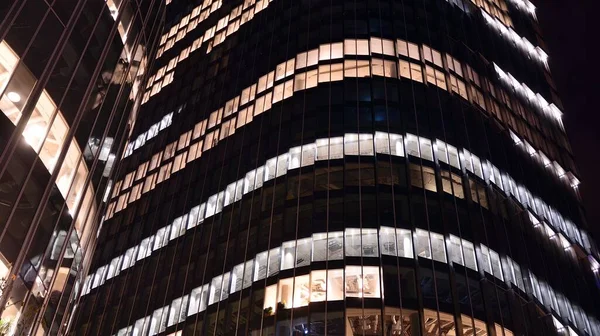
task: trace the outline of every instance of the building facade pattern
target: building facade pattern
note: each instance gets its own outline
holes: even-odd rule
[[[174,0],[167,5],[166,21],[143,92],[139,117],[118,166],[90,270],[82,289],[72,334],[83,335],[600,335],[600,324],[595,302],[600,299],[598,251],[588,232],[577,189],[580,182],[562,122],[563,111],[551,78],[533,4],[525,0],[472,0],[192,1]]]
[[[165,6],[159,1],[117,0],[67,1],[26,0],[9,1],[0,3],[0,136],[0,335],[52,335],[65,334],[91,262],[99,225],[104,210],[103,199],[117,158],[132,126],[132,112],[139,108],[143,94],[143,80],[150,62],[149,53],[158,41]]]

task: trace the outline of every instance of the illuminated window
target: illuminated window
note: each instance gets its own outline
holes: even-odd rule
[[[346,266],[345,279],[345,291],[347,297],[372,298],[380,298],[380,282],[379,267],[367,266],[362,267],[360,266]]]
[[[431,259],[431,250],[429,238],[429,232],[421,229],[417,229],[415,235],[415,245],[417,256],[429,259]]]
[[[311,256],[312,238],[306,238],[304,239],[300,239],[297,241],[296,254],[296,262],[295,267],[300,267],[309,265],[311,260]]]
[[[293,299],[294,281],[294,277],[279,280],[277,299],[278,297],[278,303],[282,305],[284,309],[288,309],[292,308]]]
[[[381,227],[379,232],[380,234],[379,240],[381,253],[387,255],[398,256],[397,247],[397,242],[394,228],[386,227]]]
[[[308,306],[310,299],[310,275],[299,276],[295,277],[294,282],[293,307],[294,308]]]
[[[320,65],[318,69],[318,82],[320,83],[327,82],[331,81],[331,67],[330,63],[325,65]],[[296,88],[296,90],[300,90],[302,88]]]
[[[464,191],[462,185],[462,179],[459,175],[442,170],[440,173],[441,174],[443,191],[449,194],[459,198],[464,199]]]
[[[278,248],[271,249],[269,252],[268,257],[268,261],[267,276],[271,276],[276,274],[279,272],[281,265],[282,267],[281,254],[281,248],[277,247]]]
[[[399,62],[399,68],[400,76],[406,78],[414,80],[414,81],[423,82],[423,78],[421,65],[401,60]]]
[[[282,255],[281,270],[289,269],[294,267],[295,259],[295,255],[296,241],[287,241],[289,242],[284,242],[282,245]]]
[[[253,281],[257,281],[265,278],[267,273],[268,253],[269,252],[265,251],[256,255],[254,269]]]
[[[398,76],[397,66],[396,62],[388,60],[384,60],[384,76],[390,78],[397,78]]]
[[[396,231],[397,244],[397,248],[398,256],[406,258],[413,258],[413,252],[412,233],[410,230],[397,228]]]
[[[418,138],[420,153],[421,158],[431,161],[433,161],[433,153],[431,140],[421,137]]]
[[[481,250],[483,261],[482,263],[484,271],[488,273],[493,275],[499,279],[503,281],[504,280],[502,270],[500,259],[498,253],[490,249],[485,245],[481,245]]]
[[[420,188],[424,188],[427,190],[435,192],[437,189],[435,178],[435,171],[431,168],[426,166],[422,166],[413,164],[410,164],[410,170],[411,184],[416,187]]]
[[[312,271],[311,274],[310,292],[311,290],[310,299],[311,302],[319,302],[326,301],[327,297],[327,270],[319,270],[317,271]]]
[[[278,286],[279,285],[275,284],[265,288],[265,295],[263,307],[265,313],[269,312],[273,313],[276,311],[277,305],[277,292]]]
[[[372,58],[371,63],[371,71],[374,76],[384,76],[384,59]]]
[[[464,266],[464,262],[462,250],[461,245],[461,239],[453,235],[450,235],[449,239],[448,250],[448,256],[450,260],[448,261]]]

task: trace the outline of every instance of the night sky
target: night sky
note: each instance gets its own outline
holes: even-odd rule
[[[600,70],[597,44],[600,42],[600,18],[595,14],[600,6],[597,0],[538,0],[538,17],[548,49],[551,71],[564,105],[564,120],[568,136],[571,141],[582,184],[580,188],[586,210],[588,223],[596,241],[600,243],[600,178],[596,172],[600,171],[600,110],[597,104],[593,104],[593,98],[600,98]]]

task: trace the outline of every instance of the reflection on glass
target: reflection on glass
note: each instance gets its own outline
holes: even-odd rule
[[[356,336],[381,335],[382,328],[381,317],[381,310],[373,309],[348,309],[346,313],[348,321],[347,326],[346,335]]]
[[[35,77],[23,63],[20,63],[15,69],[9,82],[8,83],[0,100],[0,110],[15,124],[17,124],[21,117],[22,109],[26,103],[36,81]],[[7,51],[5,49],[0,51]]]

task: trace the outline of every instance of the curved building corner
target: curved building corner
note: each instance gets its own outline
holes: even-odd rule
[[[347,0],[316,1],[264,0],[166,0],[166,18],[143,89],[138,117],[119,164],[108,198],[103,223],[70,333],[74,335],[252,335],[359,335],[600,336],[598,250],[589,233],[578,191],[579,176],[563,124],[563,109],[548,68],[549,61],[533,4],[527,0]]]

